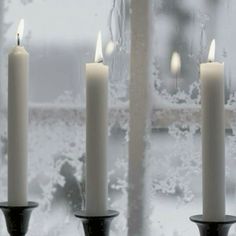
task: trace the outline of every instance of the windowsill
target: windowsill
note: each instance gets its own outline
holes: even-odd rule
[[[180,104],[174,105],[163,107],[155,108],[152,113],[152,128],[167,128],[172,124],[177,122],[179,123],[183,122],[187,125],[191,123],[200,123],[200,119],[201,115],[200,110],[200,105],[186,104]],[[79,123],[81,122],[85,122],[85,107],[80,107],[75,105],[67,104],[51,104],[30,104],[29,108],[30,114],[30,120],[38,121],[48,119],[55,120],[59,120],[67,122],[76,122],[76,119]],[[109,113],[110,123],[117,122],[127,121],[128,117],[128,103],[127,105],[112,107],[109,109]],[[231,130],[232,123],[235,119],[236,122],[236,106],[227,105],[225,106],[226,128]],[[6,114],[6,110],[4,113]]]

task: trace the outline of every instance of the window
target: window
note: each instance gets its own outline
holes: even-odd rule
[[[97,31],[102,30],[105,62],[110,67],[109,88],[109,194],[109,207],[117,210],[121,213],[112,226],[112,235],[122,236],[127,233],[127,193],[128,158],[129,96],[130,16],[130,2],[125,0],[89,0],[85,1],[39,0],[2,1],[0,3],[0,50],[1,120],[0,127],[1,139],[0,198],[4,201],[7,197],[7,54],[15,44],[15,31],[20,18],[25,18],[25,32],[23,43],[30,54],[30,82],[29,87],[30,99],[29,152],[29,198],[40,203],[40,207],[33,214],[29,235],[76,235],[83,230],[73,213],[84,206],[85,125],[85,64],[94,60]],[[153,109],[150,118],[152,124],[149,141],[147,170],[150,175],[149,192],[146,197],[151,207],[149,218],[150,235],[199,235],[196,226],[188,220],[190,216],[201,213],[201,150],[200,125],[199,63],[207,60],[208,49],[212,39],[216,38],[217,60],[225,62],[225,94],[227,113],[226,153],[227,167],[227,213],[235,215],[235,141],[235,79],[236,69],[234,65],[236,54],[234,48],[236,33],[234,28],[236,3],[230,0],[223,1],[217,0],[153,0],[153,16],[151,68],[151,77]],[[170,65],[172,55],[175,51],[179,53],[181,60],[181,71],[177,76],[171,74]],[[6,227],[0,227],[0,235],[6,235]]]

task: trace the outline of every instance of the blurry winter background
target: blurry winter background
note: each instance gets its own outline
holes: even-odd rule
[[[38,201],[41,205],[33,214],[29,235],[42,236],[83,235],[81,226],[73,214],[84,205],[85,108],[85,88],[84,71],[85,63],[93,60],[97,33],[101,29],[103,36],[105,61],[110,67],[109,134],[109,207],[117,210],[121,213],[112,226],[112,236],[124,236],[127,232],[127,214],[128,120],[129,48],[130,38],[129,33],[130,4],[128,0],[17,0],[0,0],[0,7],[0,123],[1,144],[0,189],[0,200],[6,200],[6,190],[7,174],[6,170],[7,156],[6,114],[7,110],[7,53],[15,44],[15,31],[20,18],[25,18],[25,34],[23,43],[30,54],[30,117],[29,140],[29,182],[30,200]],[[225,94],[227,113],[226,147],[227,169],[227,213],[236,215],[236,97],[234,93],[236,86],[235,48],[236,30],[234,23],[236,19],[236,2],[232,0],[153,0],[154,17],[153,22],[152,68],[151,75],[153,108],[151,117],[152,127],[149,151],[149,172],[152,178],[151,191],[148,199],[152,207],[149,219],[150,235],[176,236],[199,235],[196,226],[188,220],[188,216],[201,213],[201,151],[199,126],[199,63],[206,60],[209,45],[212,38],[216,38],[217,60],[225,62]],[[179,52],[182,62],[182,69],[178,80],[178,87],[175,86],[175,78],[170,71],[170,61],[173,51]],[[7,236],[2,215],[0,215],[0,236]],[[231,229],[231,234],[236,235],[235,227]]]

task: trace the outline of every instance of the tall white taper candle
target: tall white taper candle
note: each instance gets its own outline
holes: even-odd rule
[[[225,157],[224,142],[225,132],[224,113],[225,115],[224,106],[224,65],[214,61],[215,47],[215,42],[213,39],[210,49],[208,63],[201,64],[200,70],[201,82],[202,119],[202,149],[203,183],[203,216],[205,221],[219,221],[224,219],[225,215]]]
[[[95,63],[90,63],[86,65],[86,211],[88,215],[105,215],[107,208],[107,162],[107,128],[108,84],[108,66],[103,65],[101,34],[99,31],[98,38],[95,59]]]
[[[17,32],[17,46],[13,48],[9,55],[8,60],[8,201],[9,205],[14,206],[23,206],[27,205],[27,146],[28,112],[28,67],[29,55],[25,49],[20,45],[22,37],[24,24],[24,20],[21,20]]]

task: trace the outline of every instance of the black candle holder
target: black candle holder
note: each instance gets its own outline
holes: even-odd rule
[[[32,210],[37,207],[38,207],[38,203],[34,202],[28,202],[28,206],[10,206],[9,207],[8,202],[1,202],[0,204],[0,208],[2,211],[5,217],[7,229],[10,236],[25,236],[28,230],[28,227]]]
[[[81,219],[83,225],[85,236],[109,236],[110,229],[110,225],[112,220],[119,215],[119,212],[112,210],[108,210],[106,215],[102,216],[88,216],[85,211],[80,211],[74,215],[76,216],[76,217]]]
[[[236,216],[226,215],[224,220],[223,221],[211,222],[203,220],[203,216],[201,215],[193,215],[195,216],[191,216],[190,219],[192,222],[196,223],[198,227],[200,232],[200,236],[227,236],[230,228],[232,224],[236,223]]]

